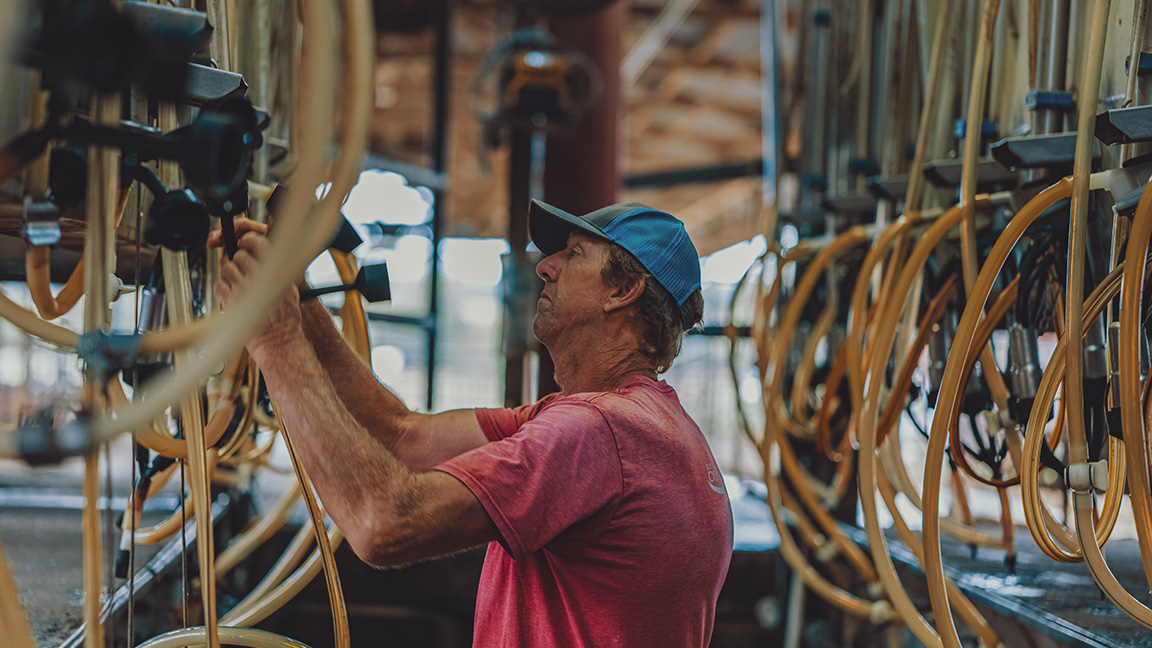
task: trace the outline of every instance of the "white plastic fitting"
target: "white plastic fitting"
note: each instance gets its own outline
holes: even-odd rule
[[[108,302],[116,302],[121,296],[135,292],[135,287],[125,285],[123,281],[113,273],[109,275],[108,286]]]
[[[880,600],[874,602],[871,606],[869,614],[869,619],[873,624],[878,625],[892,620],[895,616],[894,610],[890,603],[886,600]]]
[[[1069,486],[1073,491],[1083,493],[1090,492],[1093,486],[1091,466],[1087,463],[1075,463],[1068,466],[1066,472],[1066,480]]]
[[[999,421],[999,425],[1002,429],[1007,430],[1016,428],[1019,424],[1017,421],[1013,420],[1010,413],[1007,408],[1002,409],[997,409],[995,412]]]
[[[834,543],[824,541],[815,552],[816,559],[822,564],[827,564],[838,556],[840,552]]]
[[[874,599],[880,599],[886,596],[886,589],[881,581],[873,581],[867,584],[866,589],[868,596]]]
[[[1001,418],[997,411],[987,410],[980,412],[985,422],[989,437],[994,436],[1002,429],[1003,425]]]
[[[1109,468],[1107,460],[1100,460],[1089,464],[1091,471],[1091,482],[1094,489],[1098,492],[1102,493],[1108,491],[1108,474]]]

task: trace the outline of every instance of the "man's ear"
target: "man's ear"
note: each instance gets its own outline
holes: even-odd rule
[[[625,307],[637,301],[642,295],[646,287],[646,279],[642,276],[635,276],[626,280],[611,289],[606,298],[604,304],[604,312],[611,312]]]

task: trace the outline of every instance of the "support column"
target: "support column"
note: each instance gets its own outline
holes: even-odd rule
[[[548,136],[544,170],[544,201],[572,213],[583,214],[618,201],[622,175],[621,137],[622,127],[622,93],[620,67],[623,56],[623,33],[628,19],[629,3],[617,2],[607,7],[587,14],[554,16],[549,19],[550,32],[562,43],[585,54],[600,72],[603,80],[600,100],[580,117],[574,128]],[[542,395],[558,390],[553,377],[553,364],[546,350],[541,349],[537,394]]]

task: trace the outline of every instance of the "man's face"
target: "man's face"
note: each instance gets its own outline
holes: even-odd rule
[[[603,304],[609,290],[602,280],[601,271],[607,255],[609,244],[602,240],[574,231],[569,237],[567,247],[543,259],[536,267],[537,274],[546,282],[538,302],[538,308],[533,327],[536,338],[548,347],[565,332],[579,326],[597,322],[603,311]]]

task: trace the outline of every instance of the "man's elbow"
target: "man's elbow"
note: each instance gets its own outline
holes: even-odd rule
[[[380,568],[397,567],[428,557],[420,553],[421,544],[412,537],[411,528],[401,516],[389,515],[378,515],[374,519],[358,521],[354,530],[347,532],[346,537],[350,547],[360,560],[372,566]]]
[[[375,538],[354,542],[349,540],[350,547],[359,559],[370,566],[378,568],[391,568],[406,565],[428,557],[408,546],[383,538]]]

